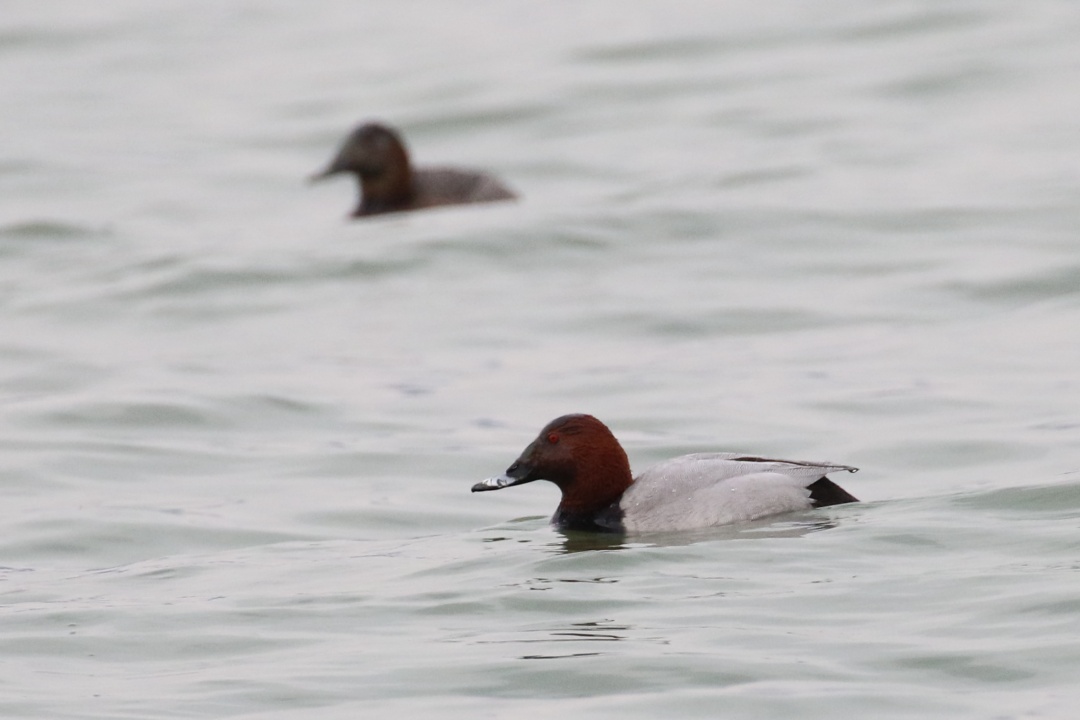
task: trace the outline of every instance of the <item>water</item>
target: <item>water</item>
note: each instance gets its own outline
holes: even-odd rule
[[[473,3],[96,2],[8,3],[1,20],[0,209],[0,489],[0,714],[8,718],[355,718],[390,712],[416,717],[682,717],[1071,718],[1080,662],[1080,453],[1080,248],[1079,137],[1080,11],[1061,3]],[[543,484],[472,497],[471,484],[503,469],[550,418],[591,411],[615,429],[636,467],[685,451],[734,450],[860,465],[843,485],[866,502],[732,528],[624,539],[559,534],[545,525],[557,493]],[[346,222],[355,190],[347,181],[306,187],[353,123],[375,116],[402,127],[418,161],[488,167],[522,193],[522,202]]]

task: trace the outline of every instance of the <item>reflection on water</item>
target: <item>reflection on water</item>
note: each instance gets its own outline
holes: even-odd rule
[[[528,580],[520,584],[531,590],[550,590],[554,584],[562,583],[610,584],[618,582],[616,578],[606,577],[582,578],[551,578],[541,577]]]
[[[533,629],[519,633],[509,633],[477,641],[477,644],[517,644],[554,643],[558,644],[573,643],[620,642],[628,639],[627,633],[633,629],[629,625],[617,623],[611,619],[593,620]],[[595,656],[603,654],[600,650],[590,649],[556,652],[528,653],[517,657],[524,660],[553,659]]]
[[[553,528],[554,532],[562,536],[561,540],[547,543],[549,547],[564,553],[571,553],[606,550],[617,550],[631,547],[632,543],[627,543],[626,536],[615,533],[581,532],[557,530]]]
[[[805,514],[789,514],[743,523],[681,531],[633,534],[572,531],[558,529],[549,525],[547,517],[534,517],[520,518],[499,527],[499,534],[482,537],[484,544],[514,541],[521,543],[535,543],[560,553],[621,550],[645,547],[671,547],[723,540],[747,540],[785,538],[796,538],[836,527],[839,521],[831,518],[805,517]]]
[[[751,522],[683,531],[648,533],[628,535],[561,531],[555,531],[564,536],[561,543],[549,543],[550,547],[558,547],[562,552],[571,553],[595,550],[618,550],[645,547],[672,547],[721,540],[752,540],[772,538],[796,538],[836,527],[838,521],[831,519],[810,519],[800,520],[765,518]]]

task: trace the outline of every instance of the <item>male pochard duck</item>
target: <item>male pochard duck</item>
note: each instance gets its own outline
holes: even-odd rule
[[[516,195],[492,176],[481,171],[447,168],[413,168],[401,137],[392,129],[379,123],[366,123],[355,129],[345,140],[338,153],[325,170],[312,176],[311,180],[316,181],[341,173],[350,173],[356,175],[360,188],[360,201],[351,216],[358,217],[447,205],[474,203],[514,199]]]
[[[857,468],[837,464],[776,460],[731,453],[701,453],[685,455],[661,462],[633,478],[626,453],[607,426],[591,415],[571,414],[552,420],[503,474],[473,485],[472,492],[495,490],[543,479],[555,483],[563,495],[551,522],[560,529],[617,532],[646,532],[683,530],[747,521],[775,514],[859,501],[825,476],[832,471],[857,472]]]

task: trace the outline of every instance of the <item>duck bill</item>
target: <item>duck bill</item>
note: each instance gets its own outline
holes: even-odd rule
[[[529,483],[540,478],[533,475],[531,466],[519,459],[510,466],[507,471],[498,476],[492,477],[476,484],[471,488],[471,492],[479,492],[497,490],[513,486]]]
[[[513,478],[504,473],[504,474],[486,479],[474,485],[471,489],[472,492],[479,492],[496,490],[515,485],[522,484],[522,480]]]
[[[308,183],[316,183],[326,179],[334,175],[338,174],[343,171],[335,165],[337,164],[332,164],[325,169],[319,172],[313,174],[308,177]]]
[[[310,182],[317,182],[342,173],[348,172],[356,166],[356,158],[350,155],[347,145],[338,152],[324,169],[308,177]]]

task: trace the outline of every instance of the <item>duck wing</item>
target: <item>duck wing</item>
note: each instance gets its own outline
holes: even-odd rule
[[[856,501],[847,492],[824,477],[829,473],[842,471],[855,472],[856,468],[839,464],[768,459],[735,453],[699,453],[674,458],[655,465],[643,472],[626,491],[619,503],[623,525],[627,530],[640,532],[697,528],[747,521],[775,514],[808,509],[820,505]],[[833,502],[823,502],[815,494],[829,497]]]

